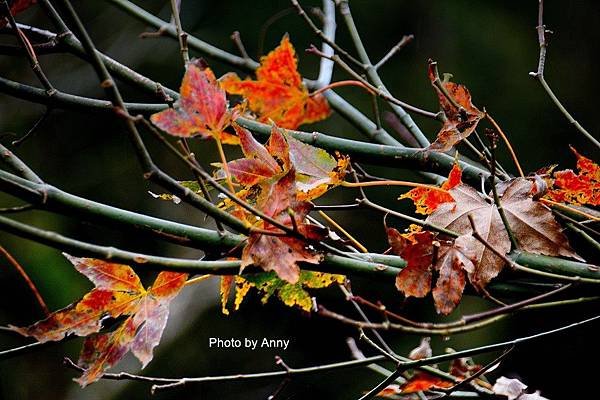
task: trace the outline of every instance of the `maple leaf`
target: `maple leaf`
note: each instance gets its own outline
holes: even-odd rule
[[[434,389],[443,389],[452,387],[454,383],[450,381],[430,374],[425,372],[418,372],[409,379],[409,380],[400,386],[401,393],[404,394],[414,393]]]
[[[562,256],[581,259],[571,248],[566,237],[549,209],[531,198],[532,183],[525,178],[518,178],[508,182],[500,199],[509,225],[521,250],[534,253],[552,256]],[[470,186],[460,184],[449,191],[456,203],[445,203],[439,206],[436,211],[427,218],[426,222],[442,227],[467,236],[472,234],[472,229],[468,216],[472,216],[477,230],[487,242],[504,255],[510,251],[511,243],[497,208],[493,201],[487,200]],[[475,287],[482,288],[501,271],[504,265],[504,260],[495,254],[482,243],[474,242],[472,248],[476,260],[474,269],[469,271],[469,280]]]
[[[299,198],[303,200],[311,200],[320,196],[328,190],[342,182],[349,163],[349,157],[338,156],[337,160],[326,151],[320,148],[309,145],[296,139],[289,135],[285,135],[289,148],[291,161],[297,172],[297,179],[296,184],[299,191]]]
[[[241,271],[247,266],[253,264],[267,271],[275,271],[280,278],[291,283],[295,283],[299,280],[300,268],[297,262],[319,263],[322,259],[322,255],[307,245],[306,241],[292,236],[269,235],[255,232],[250,234],[242,253]],[[257,201],[257,207],[268,216],[289,227],[294,227],[304,238],[312,240],[321,240],[325,235],[322,229],[314,225],[308,224],[303,221],[311,208],[311,204],[297,199],[295,185],[296,173],[293,167],[288,172],[274,184],[270,185],[262,190]],[[262,220],[257,223],[257,227],[275,232],[281,231],[267,222]]]
[[[281,279],[273,272],[253,274],[245,276],[225,277],[222,278],[222,288],[227,285],[228,289],[221,291],[221,297],[224,313],[228,314],[230,312],[226,309],[227,299],[234,281],[235,283],[236,293],[234,305],[236,311],[238,309],[249,290],[254,287],[262,294],[261,301],[264,305],[274,294],[286,305],[290,307],[298,307],[305,311],[310,312],[312,308],[312,300],[310,295],[305,289],[316,289],[328,287],[335,283],[343,283],[345,279],[343,275],[330,274],[321,272],[305,271],[301,271],[298,282],[293,284]]]
[[[224,131],[237,116],[238,108],[228,109],[225,92],[220,86],[213,73],[209,68],[202,69],[197,62],[191,62],[186,65],[186,71],[180,89],[180,98],[173,108],[166,109],[151,116],[151,121],[159,128],[172,135],[180,137],[190,137],[198,135],[205,139],[212,137],[225,143],[232,144],[238,144],[238,137]]]
[[[437,190],[429,188],[418,187],[412,189],[406,193],[402,194],[398,200],[408,198],[412,200],[416,208],[415,212],[420,214],[427,215],[435,211],[440,204],[454,201],[450,194]],[[459,164],[455,163],[448,176],[448,179],[441,185],[441,189],[448,190],[453,188],[462,182],[462,171]]]
[[[407,261],[407,266],[400,271],[396,279],[396,286],[399,291],[403,292],[406,297],[412,296],[421,298],[426,296],[431,291],[432,277],[432,273],[431,266],[433,258],[433,245],[434,233],[427,231],[419,232],[408,235],[404,235],[393,228],[386,228],[389,243],[394,253]]]
[[[434,302],[437,312],[446,315],[450,314],[459,303],[466,283],[465,271],[470,272],[475,269],[474,260],[475,257],[472,251],[473,245],[476,241],[472,236],[462,236],[453,241],[451,246],[441,246],[437,257],[437,261],[435,265],[438,275],[435,287],[432,292]]]
[[[427,149],[441,152],[445,152],[449,150],[456,144],[468,137],[476,128],[478,123],[486,115],[471,103],[471,96],[467,88],[463,85],[447,81],[446,77],[442,83],[447,95],[438,87],[433,83],[438,79],[436,63],[430,60],[428,70],[428,76],[438,96],[440,106],[446,118],[441,129],[438,133],[436,139]],[[448,96],[454,100],[449,100]]]
[[[314,199],[320,196],[328,190],[342,182],[349,162],[348,157],[340,157],[336,159],[324,150],[304,143],[282,132],[276,126],[272,127],[270,138],[264,146],[256,140],[248,130],[236,124],[233,124],[240,141],[240,146],[245,158],[231,161],[227,165],[231,175],[237,182],[246,187],[264,183],[271,184],[289,170],[293,166],[296,172],[296,186],[298,199],[306,201]],[[218,172],[218,177],[224,177],[224,170]]]
[[[231,175],[237,182],[245,186],[251,186],[281,175],[289,170],[290,166],[289,146],[280,131],[273,125],[271,135],[265,147],[254,138],[250,131],[234,123],[234,128],[240,140],[240,146],[245,157],[241,159],[231,161],[227,164]]]
[[[396,229],[387,228],[388,239],[394,253],[407,260],[407,266],[401,270],[396,279],[396,287],[407,297],[424,297],[431,291],[433,272],[434,268],[438,273],[435,287],[432,292],[437,312],[446,315],[452,311],[460,301],[466,283],[465,272],[474,271],[474,260],[475,256],[471,250],[474,243],[470,236],[462,236],[453,241],[434,242],[435,236],[432,232],[425,231],[408,234],[400,234]]]
[[[242,80],[234,73],[225,74],[220,80],[223,88],[230,94],[242,95],[248,102],[250,110],[258,114],[259,121],[265,122],[272,121],[279,126],[290,129],[295,129],[301,124],[314,122],[324,119],[331,113],[325,98],[321,95],[310,96],[297,69],[297,62],[296,53],[287,35],[281,40],[281,44],[266,56],[261,58],[261,64],[256,71],[257,80]]]
[[[554,172],[553,177],[550,181],[550,190],[546,193],[546,197],[553,201],[573,204],[578,205],[591,205],[596,206],[600,205],[600,166],[588,158],[579,154],[572,146],[571,151],[574,153],[577,159],[577,174],[572,170],[564,170]]]
[[[143,287],[139,278],[129,266],[94,259],[73,257],[65,254],[77,270],[91,280],[95,287],[78,302],[51,314],[47,318],[27,327],[10,327],[24,336],[31,336],[41,342],[61,340],[68,335],[87,336],[80,357],[80,364],[85,370],[77,381],[83,386],[100,379],[105,370],[115,365],[129,350],[141,361],[143,368],[151,361],[153,350],[159,342],[167,322],[169,302],[177,295],[187,279],[187,273],[161,272],[148,290]],[[123,316],[127,317],[116,329],[108,333],[98,333],[102,327],[102,320],[107,317],[117,318]]]

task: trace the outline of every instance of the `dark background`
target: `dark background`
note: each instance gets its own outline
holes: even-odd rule
[[[587,142],[567,122],[528,73],[537,68],[537,1],[356,1],[350,2],[360,31],[373,60],[377,60],[405,34],[415,33],[415,41],[380,70],[385,83],[398,98],[434,111],[437,102],[426,76],[427,58],[438,60],[441,72],[453,72],[455,81],[468,85],[477,106],[486,107],[508,134],[527,172],[556,162],[567,168],[575,165],[568,144],[597,159]],[[277,353],[296,368],[350,358],[344,339],[357,333],[342,325],[280,306],[276,301],[262,307],[257,296],[249,296],[239,312],[224,317],[219,310],[216,279],[186,289],[172,306],[172,316],[161,345],[144,373],[160,376],[200,376],[276,370],[273,359]],[[15,151],[47,181],[67,191],[116,206],[205,226],[203,215],[185,206],[153,200],[146,191],[162,191],[144,181],[130,146],[119,124],[104,116],[55,110],[33,137]],[[596,94],[600,7],[595,1],[549,1],[546,6],[546,24],[555,32],[550,39],[546,77],[566,106],[592,134],[599,130]],[[316,77],[319,60],[301,51],[317,40],[285,1],[183,1],[182,18],[186,31],[229,51],[236,51],[228,35],[238,29],[251,56],[272,49],[287,31],[300,55],[300,71],[308,78]],[[550,399],[589,398],[597,373],[597,324],[529,344],[517,349],[492,376],[517,376]],[[11,399],[140,399],[150,397],[147,384],[101,381],[81,391],[70,379],[77,374],[60,366],[64,354],[77,359],[80,338],[0,363],[0,397]],[[176,41],[165,38],[140,40],[137,35],[148,28],[100,0],[74,2],[99,48],[123,63],[172,88],[178,87],[183,71]],[[79,298],[91,287],[57,251],[0,232],[0,242],[23,263],[53,311]],[[550,329],[591,315],[598,305],[524,313],[475,332],[432,340],[435,353],[447,347],[462,349]],[[32,212],[18,219],[84,240],[150,253],[187,257],[200,256],[197,252],[43,212]],[[281,399],[354,398],[383,378],[363,368],[294,379],[282,395]],[[2,259],[0,273],[0,324],[26,325],[42,317],[33,299],[16,273]],[[91,67],[68,55],[41,56],[42,65],[55,86],[65,92],[97,97],[103,96]],[[264,399],[278,387],[278,381],[206,384],[155,395],[156,399]],[[391,281],[380,283],[356,279],[354,291],[425,321],[437,318],[429,301],[402,302]],[[0,132],[24,133],[44,111],[43,107],[0,95]],[[341,212],[337,218],[374,252],[387,248],[379,214]],[[291,338],[288,351],[242,351],[208,349],[208,337],[266,337]],[[37,81],[22,58],[4,56],[0,58],[1,76],[36,85]],[[310,128],[344,137],[361,138],[359,131],[336,115]],[[191,178],[148,137],[151,150],[158,163],[179,178]],[[393,333],[384,335],[399,353],[405,354],[418,344],[420,337]],[[371,190],[373,198],[401,210],[410,210],[410,205],[394,201],[401,189]],[[357,88],[342,88],[338,92],[369,115],[371,101]],[[322,292],[320,301],[333,309],[350,312],[336,288]],[[482,300],[468,296],[450,319],[491,306]],[[218,160],[211,143],[196,141],[194,146],[204,165]],[[18,17],[18,21],[51,28],[37,6]],[[169,19],[167,1],[137,2],[164,19]],[[355,193],[339,188],[322,203],[350,201]],[[149,101],[145,94],[124,84],[120,86],[129,101]],[[343,23],[338,17],[338,43],[353,50]],[[24,339],[2,333],[2,349],[26,343]],[[438,124],[415,117],[430,139],[434,137]],[[411,171],[371,169],[376,173],[411,179]],[[136,372],[140,366],[129,358],[116,369]],[[232,68],[207,59],[219,76]],[[1,195],[2,205],[16,204],[15,200]],[[503,153],[500,159],[512,169],[510,161]],[[490,360],[493,355],[477,358],[478,363]],[[320,3],[304,1],[306,8]],[[338,72],[335,79],[348,79]],[[280,12],[280,18],[266,22]]]

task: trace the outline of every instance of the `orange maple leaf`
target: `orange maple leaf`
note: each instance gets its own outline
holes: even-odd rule
[[[280,127],[291,129],[295,129],[301,124],[314,122],[324,119],[331,113],[325,98],[321,95],[310,96],[297,69],[297,62],[296,53],[287,35],[281,41],[280,45],[265,56],[261,58],[261,65],[256,71],[257,80],[246,79],[242,80],[234,73],[227,74],[220,79],[222,87],[229,93],[243,96],[248,101],[249,109],[258,114],[259,121],[266,122],[271,120]]]
[[[151,120],[157,127],[172,135],[180,137],[190,137],[198,135],[205,139],[212,137],[228,144],[235,144],[239,142],[237,137],[224,131],[237,116],[238,108],[228,109],[225,92],[220,86],[213,73],[209,68],[202,69],[197,63],[191,62],[186,65],[186,71],[181,85],[180,92],[181,97],[174,107],[152,115]]]
[[[438,190],[427,188],[417,187],[400,196],[399,199],[403,199],[408,198],[412,200],[416,208],[415,212],[420,214],[427,215],[433,213],[437,208],[441,204],[454,201],[449,193]],[[448,178],[441,186],[442,189],[449,190],[461,183],[462,171],[458,163],[455,163],[448,176]]]
[[[588,158],[579,154],[572,146],[571,149],[577,158],[577,173],[570,169],[554,172],[553,177],[550,181],[551,189],[547,192],[546,197],[557,202],[568,203],[578,205],[591,205],[596,206],[600,205],[600,166]]]
[[[58,341],[71,334],[79,336],[87,336],[80,356],[79,365],[85,369],[81,377],[77,380],[83,387],[100,379],[105,370],[113,366],[122,359],[125,354],[130,351],[138,358],[144,367],[152,360],[154,348],[159,342],[167,322],[169,302],[177,295],[185,283],[188,275],[184,273],[160,272],[153,285],[148,290],[143,287],[139,278],[129,266],[88,258],[79,258],[66,255],[78,271],[90,279],[95,287],[78,302],[51,314],[47,318],[27,327],[10,327],[15,331],[25,336],[31,336],[41,342]],[[109,317],[115,318],[123,316],[127,318],[114,330],[107,333],[98,333],[102,327],[102,319]]]

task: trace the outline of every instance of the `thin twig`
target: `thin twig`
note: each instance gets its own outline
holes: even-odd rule
[[[397,186],[419,188],[423,188],[434,191],[439,191],[437,192],[448,194],[448,190],[442,188],[437,186],[408,181],[386,180],[377,180],[373,181],[349,182],[345,181],[341,182],[340,186],[347,187],[368,187],[391,186]]]
[[[593,143],[596,147],[600,149],[600,142],[577,121],[568,111],[555,94],[545,79],[544,74],[548,46],[547,41],[546,34],[550,32],[546,28],[543,21],[544,0],[538,0],[539,4],[538,11],[538,23],[537,28],[539,46],[540,50],[539,55],[538,68],[536,72],[530,72],[529,75],[538,80],[549,97],[559,110],[576,129]]]
[[[514,150],[507,136],[493,118],[486,112],[486,117],[503,140],[507,147],[510,153],[514,163],[521,177],[525,176],[518,159]]]
[[[241,39],[241,36],[239,31],[234,31],[230,36],[232,40],[238,49],[239,52],[242,57],[246,59],[251,59],[251,58],[248,54],[244,45]]]
[[[1,0],[2,11],[5,15],[9,22],[21,47],[24,49],[31,67],[40,82],[44,87],[46,91],[49,95],[53,94],[55,90],[45,74],[38,60],[34,49],[26,36],[19,28],[11,12],[11,10],[7,0]]]
[[[189,55],[187,41],[187,34],[183,30],[180,18],[180,1],[176,0],[170,0],[171,10],[176,29],[180,47],[180,51],[185,65],[189,62]]]
[[[438,119],[439,113],[435,113],[413,106],[394,97],[388,92],[373,85],[356,72],[336,54],[332,55],[327,55],[313,45],[306,50],[307,53],[311,54],[334,61],[337,64],[356,80],[362,83],[365,87],[393,105],[399,106],[422,116],[433,119]]]
[[[367,400],[372,398],[391,383],[405,370],[417,366],[430,364],[479,354],[489,352],[500,350],[510,347],[516,346],[532,340],[579,326],[600,319],[600,315],[552,330],[529,336],[519,338],[514,340],[457,352],[435,356],[429,358],[407,362],[400,363],[395,371],[366,394],[359,399],[362,400]]]
[[[48,107],[40,118],[38,118],[34,124],[24,135],[10,143],[15,147],[21,145],[22,143],[33,135],[42,123],[46,121],[46,120],[49,116],[52,110],[52,108]]]
[[[378,70],[380,68],[390,59],[398,52],[408,44],[414,39],[414,35],[410,34],[411,35],[404,35],[400,41],[386,53],[378,63],[374,65],[375,70]]]
[[[490,136],[490,140],[491,142],[489,147],[491,155],[490,183],[493,195],[493,199],[506,231],[511,243],[512,249],[515,250],[519,249],[519,246],[515,236],[511,228],[507,218],[499,196],[497,191],[495,179],[495,168],[496,162],[495,154],[497,147],[497,137],[492,133]]]
[[[332,47],[336,52],[361,69],[365,68],[363,64],[345,50],[335,43],[335,41],[330,38],[320,29],[316,26],[312,20],[304,10],[297,0],[291,0],[292,5],[296,8],[297,13],[304,19],[307,24],[320,39],[325,43]]]
[[[323,211],[319,210],[318,212],[320,216],[324,218],[328,223],[338,230],[352,242],[358,249],[364,253],[369,253],[368,249],[362,244],[351,234],[340,225],[332,218]]]

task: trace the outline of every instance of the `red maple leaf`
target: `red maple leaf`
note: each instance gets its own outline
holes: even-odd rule
[[[550,188],[546,195],[550,200],[578,205],[591,205],[596,206],[600,205],[600,166],[588,158],[579,154],[572,146],[571,149],[577,158],[577,173],[570,169],[554,172],[553,177],[550,181]]]
[[[237,108],[228,109],[225,92],[220,86],[213,73],[209,68],[202,69],[198,63],[191,62],[186,65],[186,71],[180,89],[180,98],[175,107],[164,110],[151,116],[151,121],[159,128],[172,135],[180,137],[190,137],[198,135],[205,139],[212,137],[228,144],[238,144],[238,138],[224,131],[237,116]]]
[[[88,258],[79,258],[66,255],[78,271],[90,279],[95,287],[78,302],[51,314],[47,318],[27,327],[10,327],[24,336],[31,336],[42,342],[60,340],[69,335],[87,336],[80,356],[79,365],[85,369],[82,376],[77,380],[83,387],[101,378],[105,370],[113,366],[122,359],[125,354],[130,351],[138,358],[144,367],[152,360],[154,348],[159,342],[167,321],[170,301],[177,295],[185,283],[188,275],[184,273],[168,272],[160,272],[153,285],[148,289],[143,288],[139,278],[129,266]],[[98,333],[102,327],[102,320],[108,317],[127,317],[114,331],[106,333]]]

